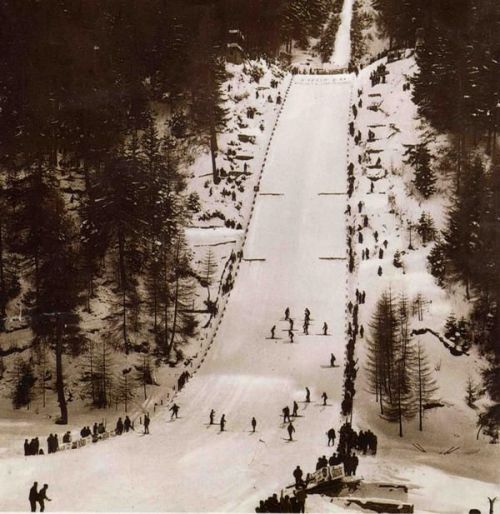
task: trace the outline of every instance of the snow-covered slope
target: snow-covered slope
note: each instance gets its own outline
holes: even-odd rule
[[[341,22],[337,34],[334,48],[334,52],[331,59],[332,64],[341,68],[347,67],[350,61],[351,49],[351,41],[350,36],[352,15],[353,5],[355,0],[344,0],[341,16]]]
[[[304,470],[313,470],[318,455],[326,452],[326,430],[332,426],[338,427],[339,402],[341,398],[342,369],[328,367],[331,351],[341,362],[344,351],[346,264],[344,214],[345,205],[346,131],[351,85],[349,77],[305,77],[295,77],[271,145],[244,248],[244,257],[214,346],[196,375],[175,400],[181,406],[180,419],[170,422],[166,407],[152,422],[151,435],[143,437],[136,433],[83,449],[35,458],[16,457],[3,460],[0,469],[0,510],[18,510],[27,508],[27,492],[32,482],[48,483],[52,510],[146,510],[217,511],[252,510],[261,498],[290,483],[292,470],[299,463]],[[280,418],[282,408],[294,400],[300,403],[300,415],[295,422],[295,442],[289,442]],[[295,321],[295,343],[289,344],[282,312],[288,306]],[[217,421],[224,412],[227,420],[226,432],[220,433],[217,426],[207,426],[209,411],[214,408]],[[304,307],[311,309],[312,324],[309,337],[301,334]],[[312,403],[303,403],[305,385],[311,388]],[[277,341],[268,339],[270,327],[277,326]],[[257,433],[250,434],[250,418],[257,418]],[[319,396],[324,391],[329,395],[328,405],[323,407]],[[328,336],[319,335],[324,321],[330,326]]]

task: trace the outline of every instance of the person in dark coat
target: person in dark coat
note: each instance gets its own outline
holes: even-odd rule
[[[38,496],[38,489],[37,491],[38,483],[34,482],[32,487],[30,488],[29,495],[29,499],[31,510],[31,512],[36,512],[36,504]]]
[[[330,441],[333,447],[334,445],[335,438],[336,436],[334,428],[330,428],[327,433],[328,441],[328,446],[330,446]]]
[[[326,406],[328,397],[327,396],[326,392],[323,392],[322,396],[321,397],[323,400],[323,406]]]
[[[327,323],[325,322],[324,321],[323,328],[323,335],[327,336],[325,335],[327,335],[328,327]]]
[[[44,484],[43,488],[38,492],[37,500],[40,506],[40,512],[44,512],[45,508],[45,500],[49,501],[53,501],[51,499],[47,497],[46,493],[48,488],[48,484]]]
[[[292,415],[293,417],[297,417],[298,415],[298,405],[296,401],[294,401],[293,404],[293,410]]]
[[[226,422],[225,415],[224,413],[221,417],[220,422],[220,431],[223,432],[225,427]]]
[[[214,419],[215,413],[214,409],[211,409],[209,416],[209,420],[211,426],[212,425],[214,424]]]
[[[251,424],[252,428],[252,432],[255,433],[257,423],[255,417],[252,417]]]
[[[303,478],[303,472],[300,467],[301,466],[297,466],[293,472],[293,475],[295,479],[295,485],[298,486],[302,485],[303,483],[302,476]]]
[[[96,436],[97,436],[98,432],[98,425],[96,421],[93,426],[93,435]]]
[[[289,318],[290,313],[290,309],[287,307],[285,310],[285,320],[288,320]]]
[[[292,330],[290,330],[288,331],[290,342],[291,343],[295,342],[294,341],[294,334]]]
[[[295,431],[295,429],[292,423],[290,422],[287,428],[287,429],[289,436],[289,441],[292,441],[293,439],[293,434]]]
[[[115,432],[117,435],[121,435],[122,434],[124,429],[124,425],[121,417],[119,417],[117,422]]]
[[[24,446],[24,455],[27,456],[31,455],[31,451],[30,442],[29,444],[28,439],[25,439]]]
[[[275,333],[276,327],[274,324],[273,327],[271,329],[271,339],[275,339]]]
[[[150,418],[148,414],[146,413],[144,417],[144,434],[149,434],[150,432],[149,433]]]
[[[128,432],[131,428],[131,421],[128,415],[125,417],[124,424],[124,428],[125,432]]]
[[[306,392],[306,403],[309,403],[310,401],[310,391],[308,387],[305,388]]]
[[[53,453],[53,435],[51,434],[50,433],[47,439],[47,453],[49,454]]]
[[[333,353],[331,353],[330,362],[330,366],[333,367],[335,366],[335,363],[336,359]]]

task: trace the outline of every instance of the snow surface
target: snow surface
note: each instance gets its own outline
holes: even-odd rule
[[[92,447],[35,458],[16,457],[4,459],[0,471],[0,509],[5,510],[24,510],[27,506],[27,491],[34,480],[50,484],[51,510],[111,510],[252,511],[260,499],[287,484],[294,467],[299,464],[306,470],[313,470],[318,454],[326,452],[326,429],[339,424],[342,370],[328,367],[330,353],[334,352],[341,361],[344,350],[346,265],[344,260],[324,260],[320,257],[345,257],[344,195],[319,195],[323,193],[345,193],[346,132],[351,86],[349,77],[295,77],[270,148],[244,250],[244,259],[262,258],[266,261],[243,261],[214,346],[196,376],[175,399],[181,407],[179,419],[171,423],[166,409],[154,418],[150,436],[130,435],[99,443]],[[297,441],[289,443],[280,416],[282,408],[296,399],[300,404],[300,416],[295,423]],[[207,426],[210,408],[226,415],[227,431],[220,434],[217,426]],[[283,312],[288,305],[295,320],[295,344],[288,343]],[[300,335],[305,306],[312,310],[311,336]],[[311,388],[312,403],[302,403],[305,385]],[[277,326],[278,341],[266,339],[273,324]],[[249,432],[251,416],[257,417],[257,434]],[[320,336],[323,320],[330,326],[330,336]],[[319,397],[324,390],[329,396],[328,405],[323,408]],[[265,195],[278,192],[281,196]]]
[[[350,37],[352,14],[354,2],[356,0],[344,0],[344,2],[341,14],[341,22],[337,34],[334,47],[334,51],[331,59],[331,63],[340,68],[344,68],[347,67],[350,61],[351,49],[351,41]]]

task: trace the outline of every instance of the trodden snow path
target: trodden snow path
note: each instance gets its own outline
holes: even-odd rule
[[[353,6],[356,0],[344,0],[344,2],[341,14],[341,22],[336,35],[334,50],[330,63],[343,69],[349,65],[351,53],[351,26]]]
[[[346,250],[345,235],[347,124],[352,83],[347,75],[334,76],[295,76],[269,151],[244,249],[244,257],[216,341],[199,371],[175,400],[180,406],[180,419],[171,422],[166,409],[153,419],[150,436],[127,435],[83,449],[42,457],[4,459],[0,466],[0,510],[27,510],[27,493],[33,481],[49,484],[50,509],[60,511],[82,510],[201,511],[253,511],[259,500],[292,482],[292,470],[299,463],[304,471],[313,471],[318,456],[328,453],[325,433],[330,426],[339,427],[345,335]],[[298,400],[301,414],[295,421],[295,442],[289,442],[280,415],[282,407]],[[283,314],[287,305],[295,322],[295,343],[289,344]],[[225,412],[227,423],[225,433],[208,424],[209,410],[216,410],[216,421]],[[310,336],[301,335],[304,307],[311,309]],[[333,351],[340,367],[328,368],[329,356]],[[304,403],[304,386],[311,388],[312,403]],[[328,405],[324,408],[319,397],[324,390],[329,395]],[[249,432],[252,415],[257,419],[257,434]],[[270,328],[276,324],[277,341],[268,339]],[[324,320],[329,324],[329,336],[320,335]]]

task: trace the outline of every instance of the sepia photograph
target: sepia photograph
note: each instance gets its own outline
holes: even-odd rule
[[[500,514],[500,0],[0,0],[0,512],[79,512]]]

